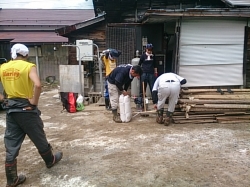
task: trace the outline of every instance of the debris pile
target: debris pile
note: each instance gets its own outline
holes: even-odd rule
[[[176,106],[175,112],[173,118],[175,123],[250,123],[250,89],[189,89],[187,90],[182,90],[180,97]]]

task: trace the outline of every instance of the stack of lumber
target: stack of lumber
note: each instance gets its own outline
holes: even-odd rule
[[[190,89],[186,90],[182,90],[180,97],[176,106],[175,112],[173,118],[175,123],[250,123],[250,89],[214,89]]]

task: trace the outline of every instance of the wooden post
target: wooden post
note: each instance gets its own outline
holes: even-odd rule
[[[145,94],[145,86],[143,81],[142,83],[143,91],[143,95],[144,107],[144,111],[146,111],[146,107]]]

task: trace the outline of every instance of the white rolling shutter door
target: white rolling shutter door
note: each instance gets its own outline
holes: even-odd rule
[[[216,86],[239,85],[243,85],[243,58],[244,36],[244,31],[246,22],[242,21],[222,20],[183,20],[181,27],[180,44],[179,73],[183,77],[187,78],[187,82],[186,86],[190,87],[207,86]]]
[[[221,0],[224,2],[228,3],[233,6],[250,6],[250,1],[248,0]]]

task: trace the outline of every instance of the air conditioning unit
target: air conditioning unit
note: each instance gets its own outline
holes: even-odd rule
[[[78,49],[75,50],[77,50],[76,57],[79,62],[79,57],[81,61],[93,61],[93,40],[83,39],[81,40],[76,40],[76,45],[80,48]],[[79,50],[80,49],[80,56],[79,54]]]

